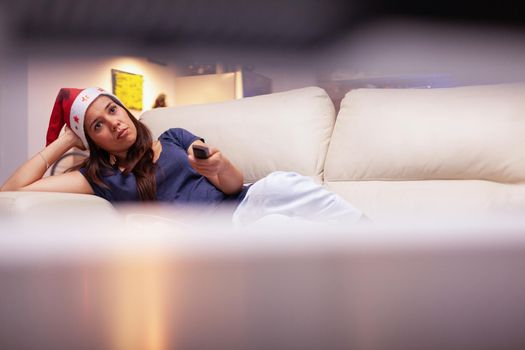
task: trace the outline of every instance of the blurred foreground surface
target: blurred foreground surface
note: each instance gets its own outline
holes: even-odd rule
[[[129,212],[122,221],[86,216],[59,220],[30,219],[0,222],[0,349],[390,349],[525,349],[525,224],[517,220],[407,225],[346,227],[294,222],[272,221],[236,230],[220,215],[182,222],[146,213],[138,214]]]

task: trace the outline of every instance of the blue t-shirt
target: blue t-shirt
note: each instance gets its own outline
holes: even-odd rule
[[[248,187],[244,185],[240,192],[234,195],[227,195],[214,186],[208,179],[195,171],[189,163],[187,150],[194,141],[200,138],[181,128],[174,128],[166,131],[158,138],[162,146],[162,150],[156,164],[157,201],[181,204],[217,205],[221,203],[236,204],[240,203],[246,194]],[[138,193],[135,176],[131,173],[126,176],[115,165],[101,179],[109,188],[102,187],[93,182],[88,180],[95,194],[111,202],[140,201]],[[85,176],[87,169],[81,167],[80,172]]]

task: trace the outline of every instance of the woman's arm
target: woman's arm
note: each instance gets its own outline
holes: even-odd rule
[[[66,128],[66,132],[40,152],[26,162],[4,183],[0,189],[2,191],[49,191],[83,193],[93,193],[90,185],[80,172],[75,172],[49,177],[42,179],[48,167],[61,157],[66,152],[73,147],[83,148],[81,141],[69,128]]]
[[[242,189],[243,183],[243,173],[237,168],[217,149],[206,145],[202,141],[198,140],[191,144],[188,150],[190,165],[199,173],[207,178],[216,187],[226,194],[233,194],[237,193]],[[194,157],[192,147],[193,144],[203,145],[210,149],[210,157],[207,159],[198,159]]]

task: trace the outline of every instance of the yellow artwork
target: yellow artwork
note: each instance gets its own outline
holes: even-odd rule
[[[142,111],[143,107],[143,76],[113,69],[111,70],[112,76],[113,94],[117,96],[128,109]]]

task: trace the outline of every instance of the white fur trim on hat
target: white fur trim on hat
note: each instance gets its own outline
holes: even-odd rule
[[[84,128],[84,124],[85,114],[88,108],[98,96],[102,95],[106,95],[111,96],[117,98],[114,95],[100,88],[93,87],[87,88],[81,91],[74,101],[71,108],[69,119],[71,128],[75,133],[82,141],[87,150],[89,148],[88,143],[85,135]]]

